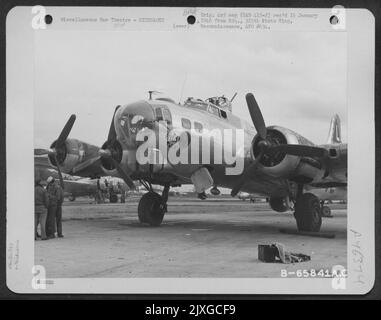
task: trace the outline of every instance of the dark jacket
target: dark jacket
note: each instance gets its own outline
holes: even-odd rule
[[[35,185],[35,213],[42,213],[46,212],[46,208],[48,207],[48,194],[46,190],[39,184]]]
[[[63,191],[61,187],[55,183],[51,183],[47,186],[47,190],[49,197],[49,205],[61,205],[63,201]]]

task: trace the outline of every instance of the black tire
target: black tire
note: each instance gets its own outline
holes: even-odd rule
[[[290,209],[287,203],[287,202],[286,198],[282,197],[270,197],[269,202],[270,206],[274,211],[283,213],[284,212],[288,211]]]
[[[111,194],[109,198],[111,204],[112,203],[117,203],[118,199],[118,198],[117,194]]]
[[[148,219],[146,218],[147,204],[148,197],[145,196],[149,193],[145,193],[141,198],[138,205],[138,216],[140,223],[148,223]]]
[[[75,201],[76,197],[73,195],[71,195],[68,197],[69,201]]]
[[[164,216],[166,210],[163,201],[162,197],[158,194],[154,192],[148,192],[142,196],[139,202],[138,209],[138,218],[141,223],[147,223],[153,226],[158,226],[162,223]]]
[[[295,206],[295,211],[294,215],[296,220],[298,229],[299,231],[316,232],[320,231],[321,226],[322,222],[321,208],[319,200],[316,196],[310,193],[305,193],[299,197],[296,201]]]
[[[323,206],[321,210],[322,212],[322,216],[325,217],[331,217],[331,209],[327,206]]]

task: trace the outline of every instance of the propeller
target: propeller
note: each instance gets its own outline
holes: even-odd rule
[[[119,105],[115,108],[114,112],[110,126],[110,127],[106,144],[106,149],[101,151],[109,151],[110,155],[110,157],[102,157],[104,158],[111,159],[111,151],[108,149],[110,145],[112,145],[116,139],[116,132],[114,122],[114,118],[117,111],[120,107],[120,105]],[[98,160],[102,158],[101,153],[99,151],[98,155],[85,161],[85,162],[81,163],[77,166],[73,168],[73,173],[74,173],[78,172],[91,165],[98,161]]]
[[[248,178],[255,173],[261,160],[264,155],[271,155],[279,152],[295,156],[325,158],[327,155],[327,150],[323,148],[305,145],[283,144],[278,145],[273,145],[271,141],[267,137],[267,128],[262,114],[258,104],[253,94],[249,92],[246,96],[246,100],[251,119],[261,141],[258,142],[259,153],[255,160],[245,169],[241,177],[231,191],[232,197],[236,196]]]
[[[114,121],[116,113],[120,107],[120,105],[115,108],[114,112],[110,126],[108,135],[107,140],[104,145],[103,148],[98,151],[98,156],[93,157],[73,168],[73,173],[78,172],[91,165],[98,161],[100,158],[105,159],[113,164],[120,176],[131,189],[135,189],[135,185],[133,181],[117,160],[113,156],[113,146],[117,138]]]
[[[45,149],[39,148],[34,149],[34,155],[40,156],[41,155],[49,155],[56,156],[58,150],[63,148],[72,128],[76,119],[76,117],[73,113],[69,118],[65,125],[60,134],[53,144],[55,145],[49,149]]]
[[[39,148],[35,148],[34,151],[34,155],[38,156],[52,154],[53,152],[53,150],[51,149],[45,149]]]
[[[52,156],[55,162],[57,169],[61,186],[64,190],[64,182],[57,155],[58,155],[59,152],[65,148],[65,143],[68,137],[76,119],[76,117],[73,113],[69,118],[57,139],[55,141],[50,149],[44,149],[38,148],[34,149],[34,155],[38,156],[43,155],[47,155]]]
[[[110,126],[110,127],[107,140],[109,142],[114,142],[116,139],[116,133],[114,121],[115,115],[117,111],[120,107],[120,105],[119,105],[115,108],[114,112]]]
[[[76,115],[72,114],[65,125],[56,141],[56,148],[58,148],[65,144],[66,140],[68,137],[76,119]]]
[[[270,146],[269,149],[268,149],[270,153],[273,152],[282,152],[287,154],[296,156],[313,157],[322,158],[326,157],[327,153],[327,150],[323,148],[311,146],[303,145],[286,144],[288,145],[284,145]]]
[[[60,171],[60,166],[59,166],[57,158],[55,153],[54,152],[53,156],[55,160],[58,173],[61,187],[64,190],[65,189],[64,182],[61,170]]]
[[[256,130],[261,138],[261,139],[266,140],[267,134],[267,130],[262,114],[255,98],[253,94],[249,92],[246,96],[246,100],[251,118],[252,121]]]
[[[129,188],[134,190],[136,187],[133,181],[130,177],[125,171],[120,164],[120,163],[113,158],[110,150],[106,149],[103,149],[99,150],[99,155],[102,159],[103,158],[107,159],[111,161],[115,167],[117,171],[122,178],[129,187]]]
[[[246,181],[246,180],[248,176],[252,176],[253,174],[256,170],[265,152],[261,151],[257,158],[246,168],[245,169],[240,179],[237,183],[233,188],[231,192],[231,196],[234,197],[236,196]]]
[[[62,174],[57,156],[58,152],[64,148],[65,148],[65,143],[73,127],[74,123],[76,119],[76,115],[72,114],[69,118],[61,132],[58,138],[55,142],[55,144],[53,148],[49,150],[49,154],[53,156],[54,158],[58,173],[61,187],[64,189],[64,182]]]
[[[111,161],[114,166],[119,174],[125,182],[129,187],[129,188],[134,190],[136,187],[133,181],[127,173],[122,167],[118,161],[116,161],[112,155],[112,151],[109,147],[113,145],[117,138],[114,121],[115,115],[120,106],[117,106],[114,111],[108,135],[107,141],[105,144],[106,148],[104,149],[99,150],[99,157],[92,160],[94,161],[94,162],[100,158],[106,159],[109,161]]]

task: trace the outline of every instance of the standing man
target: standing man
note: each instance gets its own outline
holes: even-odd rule
[[[49,198],[48,209],[48,214],[46,224],[46,229],[47,237],[50,239],[55,238],[56,226],[56,217],[59,198],[59,192],[57,187],[55,183],[55,179],[54,178],[50,176],[47,180],[48,185],[47,186],[47,190]]]
[[[41,231],[41,240],[47,240],[46,230],[45,229],[47,217],[48,197],[47,191],[44,188],[41,183],[41,179],[36,179],[35,184],[35,240],[37,240],[37,233],[38,225],[40,225]]]
[[[103,203],[102,198],[102,193],[100,181],[100,179],[98,176],[97,181],[97,188],[96,197],[95,195],[96,202],[97,204],[102,203]]]
[[[60,184],[58,183],[56,183],[57,193],[57,205],[56,218],[57,234],[59,238],[63,238],[64,236],[62,232],[62,205],[64,198],[64,193],[62,188]]]
[[[126,194],[124,186],[119,182],[118,183],[118,189],[121,194],[121,203],[125,203]]]

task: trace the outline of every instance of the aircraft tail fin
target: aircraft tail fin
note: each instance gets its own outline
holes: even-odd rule
[[[337,144],[342,142],[341,135],[341,122],[339,117],[336,113],[331,120],[331,122],[328,136],[327,143],[328,144]]]

